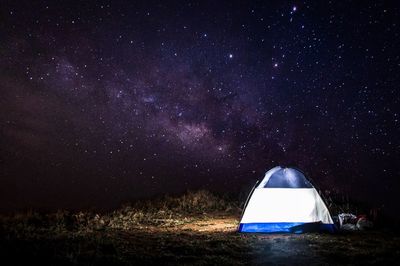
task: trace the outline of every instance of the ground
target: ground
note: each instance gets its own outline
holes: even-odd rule
[[[5,217],[0,220],[0,255],[3,265],[117,265],[256,265],[266,264],[283,265],[377,264],[396,264],[400,259],[400,235],[380,230],[332,234],[309,233],[305,234],[241,234],[236,231],[240,215],[236,210],[217,211],[197,213],[183,212],[168,206],[161,210],[157,206],[150,210],[148,205],[144,208],[128,207],[110,214],[97,214],[60,212],[53,214],[28,213]],[[142,211],[147,208],[148,213]]]

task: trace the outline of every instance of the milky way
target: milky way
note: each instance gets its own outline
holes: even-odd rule
[[[399,89],[400,58],[399,53],[399,8],[395,3],[371,1],[360,5],[347,0],[341,3],[295,1],[274,3],[260,2],[202,2],[148,3],[112,1],[59,2],[47,1],[4,1],[1,7],[0,42],[0,109],[1,209],[28,207],[105,207],[134,198],[201,188],[238,193],[273,166],[282,165],[297,166],[308,174],[321,189],[354,195],[358,200],[371,201],[371,195],[378,195],[377,205],[385,204],[399,189],[400,162]]]

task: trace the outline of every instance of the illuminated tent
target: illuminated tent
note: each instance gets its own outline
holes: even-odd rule
[[[334,224],[327,208],[317,191],[305,176],[300,171],[290,168],[284,168],[277,166],[266,173],[263,179],[253,190],[248,199],[239,227],[239,232],[262,232],[266,233],[283,232],[300,233],[312,231],[334,231]]]

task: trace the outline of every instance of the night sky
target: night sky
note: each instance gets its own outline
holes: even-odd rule
[[[323,190],[347,194],[357,200],[394,211],[400,186],[400,18],[400,8],[396,1],[225,1],[124,1],[0,1],[0,210],[28,208],[107,208],[128,200],[203,188],[218,192],[239,193],[272,167],[279,165],[299,167]]]

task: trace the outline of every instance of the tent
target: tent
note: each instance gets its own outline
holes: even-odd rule
[[[239,232],[251,232],[274,233],[282,232],[295,233],[300,233],[312,231],[325,231],[334,232],[335,227],[333,221],[325,204],[314,187],[301,171],[292,168],[285,168],[278,166],[268,171],[263,179],[260,183],[256,184],[249,196],[239,225]]]

